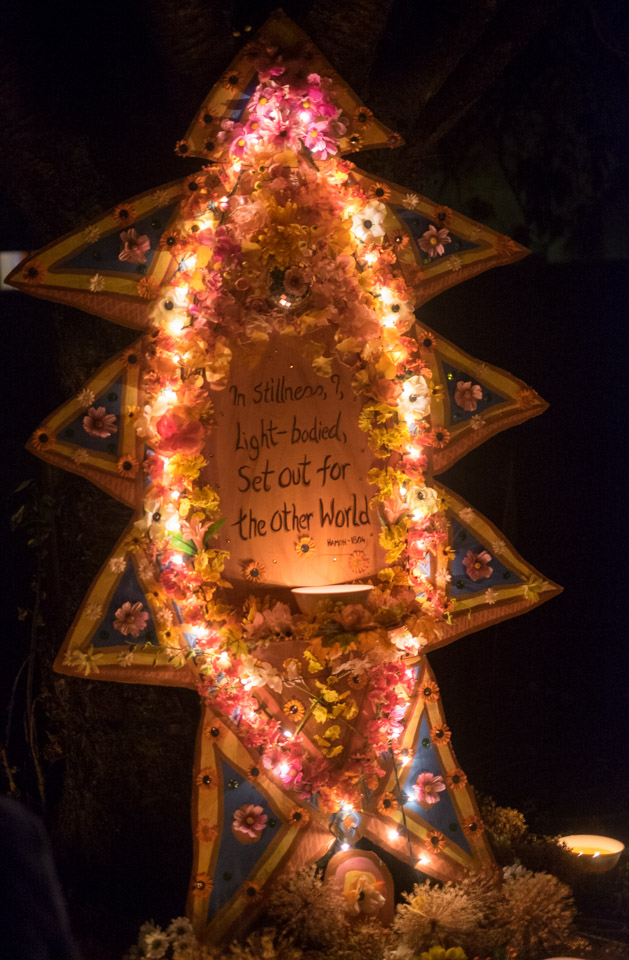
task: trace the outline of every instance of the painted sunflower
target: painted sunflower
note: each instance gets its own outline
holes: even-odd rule
[[[316,550],[316,546],[314,540],[309,537],[300,537],[295,544],[295,550],[299,558],[309,558]]]

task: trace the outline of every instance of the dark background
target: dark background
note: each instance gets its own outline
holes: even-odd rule
[[[598,832],[629,841],[626,599],[628,592],[625,462],[628,171],[627,82],[629,31],[621,3],[506,0],[427,5],[405,0],[316,1],[285,6],[382,121],[404,134],[406,147],[357,155],[357,163],[514,237],[533,251],[527,259],[470,280],[422,308],[420,319],[474,355],[513,372],[552,404],[546,414],[485,443],[441,478],[499,526],[528,561],[565,588],[562,595],[529,614],[463,639],[431,656],[460,762],[477,789],[524,811],[535,828],[553,833]],[[149,915],[163,922],[183,909],[191,854],[189,822],[190,776],[198,703],[192,692],[67,679],[53,675],[49,667],[88,585],[122,529],[128,512],[82,480],[44,466],[21,449],[31,430],[134,334],[75,311],[11,292],[0,294],[4,348],[4,498],[7,518],[25,506],[15,532],[3,522],[4,581],[11,593],[4,607],[2,678],[4,768],[0,780],[48,820],[77,927],[97,957],[100,941],[123,946]],[[273,5],[155,0],[113,1],[102,7],[66,3],[6,11],[0,42],[0,249],[36,249],[125,198],[198,169],[194,161],[177,158],[172,151],[210,87]]]

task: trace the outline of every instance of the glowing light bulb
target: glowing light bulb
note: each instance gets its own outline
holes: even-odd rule
[[[429,856],[424,854],[420,856],[417,862],[416,866],[419,867],[426,865],[426,864],[430,863],[430,858]]]
[[[403,485],[401,486],[400,487],[400,495],[403,497],[405,497],[407,493],[407,488]]]
[[[310,111],[306,110],[303,110],[299,112],[299,117],[303,122],[307,122],[311,119],[311,115]]]
[[[399,834],[398,829],[392,828],[391,827],[388,831],[388,837],[391,842],[393,842],[399,838]]]
[[[166,402],[171,403],[176,399],[176,395],[175,391],[171,388],[167,388],[166,390],[162,391],[161,396]]]
[[[366,252],[363,258],[367,264],[374,264],[377,260],[377,254],[374,252]]]
[[[229,656],[226,652],[222,652],[218,659],[218,665],[223,668],[227,668],[230,664],[230,660]]]
[[[410,757],[408,756],[402,756],[400,759],[400,765],[402,766],[406,766],[410,761]]]
[[[180,525],[178,517],[174,514],[166,523],[166,529],[172,532],[180,532]]]
[[[287,739],[292,739],[293,735],[292,731],[286,729],[282,731],[283,736]]]
[[[178,567],[183,566],[184,562],[183,556],[177,553],[172,556],[171,561],[173,565]]]
[[[276,771],[281,778],[285,778],[288,774],[290,769],[288,763],[282,762],[278,766]]]
[[[346,851],[350,849],[350,844],[347,842],[343,842],[340,846],[341,851]]]
[[[352,803],[344,802],[343,802],[341,806],[341,810],[344,812],[350,812],[354,810],[354,807]]]

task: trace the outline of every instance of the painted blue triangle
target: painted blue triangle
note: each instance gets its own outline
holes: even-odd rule
[[[236,121],[240,119],[244,113],[246,109],[250,99],[254,92],[259,82],[258,74],[256,73],[249,82],[240,95],[239,99],[234,104],[229,119]]]
[[[87,413],[87,408],[83,411],[60,432],[59,439],[90,450],[114,455],[118,455],[121,432],[120,427],[120,421],[122,408],[123,380],[119,377],[96,398],[91,406],[96,408],[105,407],[107,414],[114,414],[117,418],[116,424],[118,428],[117,432],[107,437],[99,437],[91,435],[84,429],[83,420]]]
[[[469,420],[476,415],[480,415],[489,408],[505,402],[511,398],[485,386],[469,372],[454,367],[444,362],[443,367],[450,404],[450,422],[454,424]],[[476,406],[473,410],[467,411],[457,404],[455,398],[458,382],[470,383],[480,386],[482,390],[482,397],[476,400]]]
[[[219,851],[213,878],[214,882],[208,906],[208,918],[215,916],[247,878],[276,835],[281,823],[266,800],[253,783],[245,778],[223,760],[221,764],[224,785],[223,802],[223,820]],[[262,831],[257,841],[246,844],[240,843],[233,834],[232,825],[234,813],[245,804],[253,804],[261,807],[268,818],[267,825]]]
[[[476,538],[472,532],[454,517],[449,517],[452,528],[452,545],[455,551],[455,556],[452,561],[450,569],[451,577],[451,594],[454,599],[459,599],[470,593],[475,594],[483,591],[489,587],[495,588],[524,582],[522,578],[514,571],[504,565],[492,555],[491,546],[484,544]],[[482,578],[475,581],[470,578],[463,563],[468,551],[477,554],[483,551],[489,552],[491,559],[488,564],[492,571],[491,576]]]
[[[447,259],[448,255],[464,253],[469,250],[476,249],[479,245],[462,238],[449,231],[451,242],[445,246],[445,252],[441,257],[431,258],[420,248],[418,242],[431,224],[439,228],[439,224],[435,221],[416,211],[400,207],[393,207],[394,213],[407,227],[416,245],[421,259],[427,264]]]
[[[459,822],[447,789],[437,794],[440,799],[428,809],[422,808],[415,798],[413,786],[421,772],[429,772],[436,775],[442,775],[442,771],[435,748],[430,738],[430,728],[425,711],[422,716],[416,750],[408,777],[405,781],[404,789],[410,800],[405,805],[406,809],[424,821],[447,837],[468,853],[470,848]]]
[[[106,614],[97,626],[90,641],[96,649],[131,644],[155,643],[157,639],[155,626],[142,588],[138,580],[132,562],[128,560],[127,565],[110,601]],[[144,610],[149,616],[146,626],[136,638],[130,635],[125,636],[113,626],[116,612],[126,601],[133,603],[142,602]]]
[[[146,263],[140,264],[118,260],[121,249],[120,234],[125,227],[120,227],[73,255],[56,263],[51,272],[73,268],[92,270],[95,273],[104,271],[127,275],[143,275],[148,272],[152,260],[159,247],[159,240],[165,230],[178,203],[178,200],[129,225],[137,231],[138,236],[148,236],[152,246],[146,255]]]

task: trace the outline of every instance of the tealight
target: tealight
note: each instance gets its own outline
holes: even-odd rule
[[[294,596],[300,611],[307,615],[313,614],[321,601],[328,600],[345,604],[364,604],[373,586],[369,584],[337,584],[333,585],[325,585],[293,588],[291,592]]]
[[[615,867],[624,848],[624,844],[612,838],[594,835],[570,835],[559,838],[560,842],[567,846],[572,853],[579,858],[584,871],[595,873],[603,873]]]

